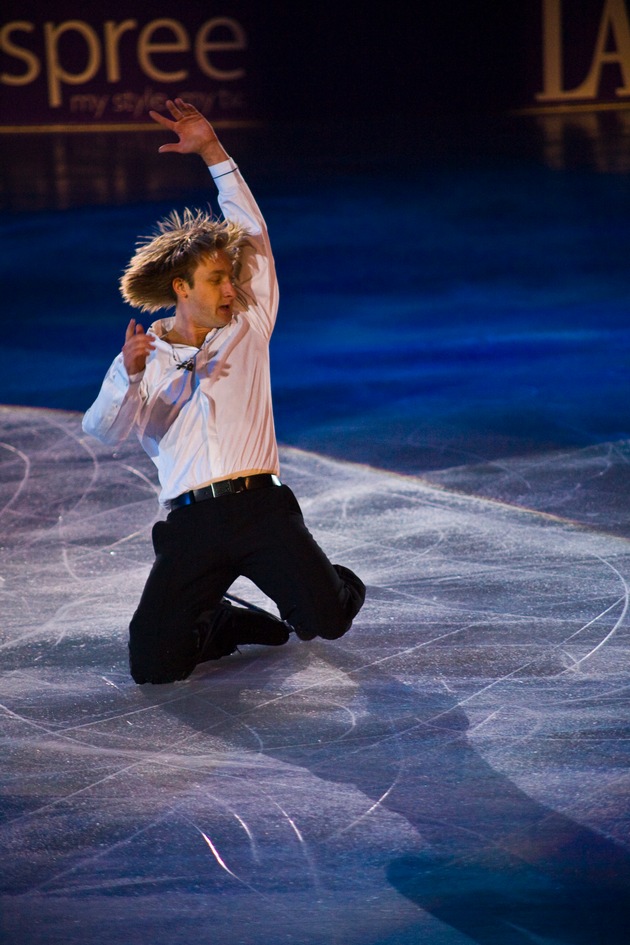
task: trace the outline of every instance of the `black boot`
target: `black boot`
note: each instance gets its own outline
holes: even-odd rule
[[[199,653],[198,662],[219,659],[234,652],[241,645],[263,645],[280,646],[289,640],[289,630],[283,622],[269,614],[231,605],[229,601],[223,599],[215,611],[203,613],[199,618],[196,625],[199,633]]]

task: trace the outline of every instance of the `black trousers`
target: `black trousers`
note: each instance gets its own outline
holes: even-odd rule
[[[216,611],[235,578],[245,575],[276,603],[282,619],[305,635],[336,639],[348,630],[365,597],[364,583],[349,569],[331,563],[307,529],[298,502],[286,484],[223,496],[173,510],[166,519],[155,524],[152,537],[156,558],[130,626],[129,652],[131,673],[136,681],[167,682],[187,677],[199,661],[199,634],[196,624],[200,616]]]

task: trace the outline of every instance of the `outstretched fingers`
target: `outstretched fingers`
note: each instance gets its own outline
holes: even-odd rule
[[[192,104],[184,102],[180,97],[174,100],[167,100],[167,107],[176,120],[180,120],[185,117],[196,114],[199,114],[197,109]]]
[[[173,119],[171,119],[154,110],[149,111],[150,117],[164,127],[177,132],[177,126],[179,122],[187,118],[196,117],[203,117],[196,107],[178,98],[174,100],[167,100],[166,105]]]
[[[149,110],[149,114],[152,119],[164,127],[170,130],[174,130],[176,122],[169,119],[165,116],[153,110]]]
[[[154,111],[150,111],[150,117],[163,127],[171,131],[177,135],[178,141],[160,145],[159,152],[196,153],[202,157],[208,166],[226,159],[227,154],[219,143],[215,132],[210,123],[194,105],[177,98],[166,102],[171,118]]]

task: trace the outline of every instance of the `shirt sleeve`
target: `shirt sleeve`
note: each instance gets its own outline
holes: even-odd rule
[[[247,237],[239,258],[238,287],[247,300],[247,316],[254,327],[268,338],[272,333],[278,309],[279,293],[274,261],[265,221],[253,196],[234,162],[229,159],[209,168],[218,190],[218,202],[224,217],[241,224],[246,231]]]
[[[122,355],[118,355],[108,370],[96,400],[84,415],[82,423],[83,430],[105,444],[112,445],[120,443],[126,439],[132,430],[142,403],[142,386],[143,372],[129,377],[123,363]]]

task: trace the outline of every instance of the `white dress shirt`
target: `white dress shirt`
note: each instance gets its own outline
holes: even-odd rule
[[[173,326],[174,316],[157,320],[148,329],[157,339],[143,372],[129,378],[120,353],[110,367],[97,398],[83,418],[83,430],[107,444],[118,444],[134,432],[157,467],[161,489],[159,500],[164,507],[174,496],[217,480],[262,472],[279,473],[279,464],[272,409],[268,347],[278,307],[278,286],[266,226],[257,204],[233,161],[229,160],[209,168],[218,188],[218,202],[225,218],[239,222],[247,229],[247,241],[241,253],[238,289],[247,298],[244,305],[236,302],[231,322],[208,333],[201,348],[169,343],[161,338]]]

